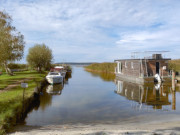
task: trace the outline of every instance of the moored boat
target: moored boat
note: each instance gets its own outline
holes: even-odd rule
[[[66,71],[64,67],[62,66],[56,66],[50,70],[53,72],[59,72],[61,75],[62,76],[65,78],[66,74]]]
[[[53,84],[62,83],[63,81],[63,77],[60,72],[49,72],[47,76],[46,77],[46,81],[47,79],[48,83]]]

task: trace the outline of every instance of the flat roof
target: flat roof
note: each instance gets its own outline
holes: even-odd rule
[[[129,61],[132,60],[130,61],[135,60],[171,60],[171,58],[166,58],[162,59],[123,59],[113,60],[116,61]]]

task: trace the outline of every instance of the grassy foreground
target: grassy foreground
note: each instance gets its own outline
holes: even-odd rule
[[[94,71],[101,72],[110,73],[114,73],[116,65],[116,63],[96,63],[89,65],[85,67],[85,69],[91,71],[89,70]]]
[[[17,82],[26,79],[26,81],[24,82],[28,83],[28,87],[25,91],[24,101],[26,101],[33,96],[34,90],[34,89],[41,80],[45,77],[46,73],[41,74],[36,72],[37,71],[25,71],[23,72],[15,72],[15,76],[11,76],[4,74],[0,76],[0,118],[0,134],[5,134],[6,129],[10,129],[13,125],[15,125],[18,119],[17,116],[18,114],[20,117],[20,113],[22,112],[23,105],[22,100],[23,102],[23,90],[20,85],[20,82]],[[12,89],[2,90],[5,88],[9,85],[12,85],[10,84],[14,84],[14,87],[10,88]]]

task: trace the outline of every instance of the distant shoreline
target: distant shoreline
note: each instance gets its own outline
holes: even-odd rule
[[[92,72],[103,73],[114,74],[114,72],[108,72],[96,70],[92,70],[92,69],[85,68],[86,71]]]

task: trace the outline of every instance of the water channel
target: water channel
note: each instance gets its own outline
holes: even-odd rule
[[[39,126],[52,125],[71,124],[75,124],[79,123],[84,124],[98,124],[125,123],[133,123],[149,121],[167,121],[179,118],[180,110],[180,89],[178,85],[176,88],[176,92],[173,92],[170,84],[158,85],[149,85],[145,86],[131,83],[120,80],[115,79],[115,75],[107,74],[94,73],[85,71],[83,67],[78,67],[74,66],[73,71],[70,77],[66,79],[65,84],[61,85],[49,85],[44,88],[40,97],[40,104],[30,112],[28,114],[24,122],[21,126]]]

